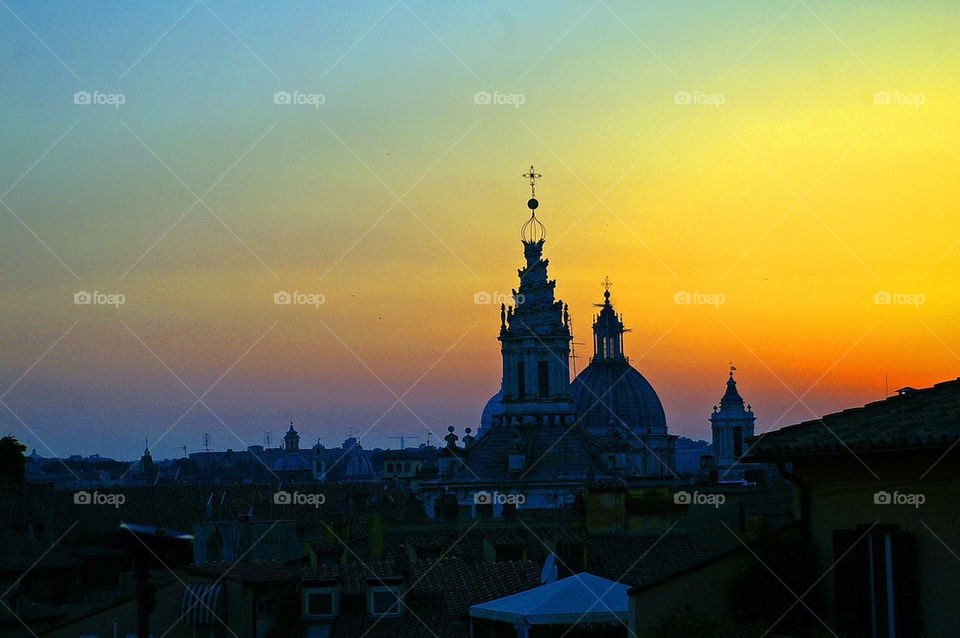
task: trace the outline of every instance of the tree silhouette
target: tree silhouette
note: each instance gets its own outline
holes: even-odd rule
[[[25,470],[25,458],[24,453],[27,448],[12,435],[6,435],[0,439],[0,483],[9,483],[22,484],[24,480]]]

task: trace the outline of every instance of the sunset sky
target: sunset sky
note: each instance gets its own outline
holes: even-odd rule
[[[476,292],[504,294],[516,287],[529,186],[521,175],[532,162],[543,175],[537,186],[551,275],[573,318],[579,370],[589,362],[591,317],[609,275],[613,301],[628,327],[626,354],[661,396],[671,433],[709,439],[708,417],[722,393],[730,360],[761,432],[884,397],[884,387],[925,386],[960,375],[960,217],[956,212],[960,181],[960,15],[952,2],[657,2],[498,2],[244,3],[240,2],[40,3],[6,0],[0,11],[0,427],[44,456],[94,453],[132,459],[148,436],[156,459],[199,450],[204,431],[216,450],[262,443],[268,430],[276,444],[292,419],[306,444],[338,446],[354,427],[365,447],[397,446],[396,435],[441,437],[448,425],[477,427],[481,408],[499,386],[498,306],[474,303]],[[73,303],[78,290],[124,296],[121,306]],[[277,291],[322,295],[320,305],[276,305]],[[675,303],[686,294],[723,303]],[[278,91],[304,103],[274,103]]]

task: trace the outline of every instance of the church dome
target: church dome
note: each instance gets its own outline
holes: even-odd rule
[[[271,469],[276,472],[312,471],[312,464],[300,454],[295,452],[285,452],[274,462]]]
[[[570,389],[579,423],[596,434],[606,433],[612,422],[623,424],[636,434],[665,434],[667,430],[664,410],[657,393],[646,379],[624,359],[614,360],[592,361],[573,381]]]
[[[490,398],[483,409],[480,420],[480,427],[477,434],[478,438],[492,426],[494,416],[502,413],[502,390]]]
[[[600,309],[593,322],[594,355],[589,365],[576,377],[571,385],[571,393],[575,411],[580,423],[595,434],[605,434],[613,424],[621,423],[637,435],[667,433],[665,414],[659,398],[650,383],[634,368],[630,365],[623,348],[623,334],[628,331],[624,326],[621,316],[616,313],[611,302],[609,288],[613,285],[607,277],[603,283],[605,290],[603,304],[596,304]]]

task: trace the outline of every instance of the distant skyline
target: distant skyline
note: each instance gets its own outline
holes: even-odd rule
[[[557,296],[570,305],[580,371],[591,356],[590,322],[609,275],[613,301],[629,329],[625,352],[662,398],[670,433],[709,440],[708,416],[722,394],[730,361],[761,432],[881,398],[902,386],[925,387],[960,375],[960,218],[955,214],[960,168],[959,15],[948,2],[847,4],[799,2],[546,3],[386,1],[346,7],[279,3],[268,7],[221,1],[43,5],[9,0],[0,12],[0,96],[0,428],[46,456],[97,453],[127,460],[141,454],[146,436],[157,459],[199,450],[204,431],[216,450],[262,443],[266,430],[278,441],[292,419],[306,445],[338,446],[355,429],[366,447],[396,447],[400,433],[440,441],[448,425],[477,427],[484,403],[499,389],[498,305],[475,303],[477,293],[508,295],[523,262],[519,233],[530,191],[521,174],[532,162],[543,175],[537,187]],[[274,303],[281,291],[316,296],[317,305]],[[81,290],[120,305],[75,304]]]

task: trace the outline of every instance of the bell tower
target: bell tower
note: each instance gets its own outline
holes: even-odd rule
[[[553,295],[557,281],[547,279],[548,260],[542,258],[542,250],[545,240],[545,227],[537,217],[538,201],[535,195],[536,180],[542,177],[532,166],[523,176],[529,180],[531,196],[527,203],[531,216],[521,228],[521,238],[526,266],[518,270],[519,288],[512,290],[513,303],[511,307],[501,306],[501,325],[499,337],[502,357],[502,409],[492,425],[547,424],[569,425],[574,422],[573,404],[569,392],[569,358],[571,337],[567,307]]]

